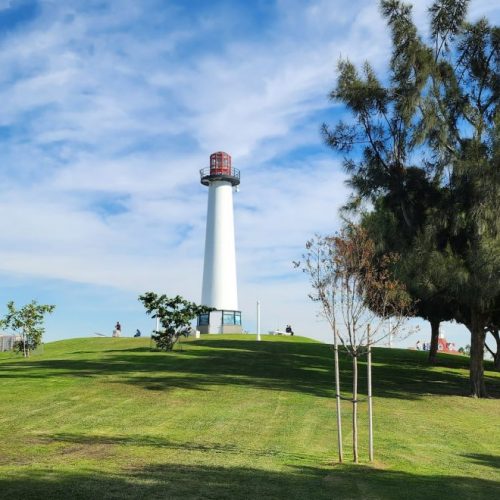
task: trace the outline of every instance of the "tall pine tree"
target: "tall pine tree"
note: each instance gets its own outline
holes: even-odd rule
[[[396,271],[416,300],[418,314],[434,323],[434,336],[440,321],[454,318],[467,326],[471,333],[471,394],[478,397],[485,396],[483,361],[485,333],[491,320],[500,291],[499,182],[499,54],[499,28],[491,26],[483,19],[473,24],[465,22],[468,0],[437,0],[430,7],[431,33],[428,43],[422,40],[411,18],[411,7],[397,0],[381,1],[381,9],[391,31],[393,48],[388,77],[382,83],[367,62],[360,71],[349,61],[340,61],[338,84],[331,94],[332,100],[344,103],[353,115],[353,123],[339,122],[333,129],[323,126],[326,142],[334,149],[347,155],[344,164],[354,192],[348,208],[363,211],[363,202],[371,202],[371,214],[364,217],[382,250],[399,251],[403,265]]]

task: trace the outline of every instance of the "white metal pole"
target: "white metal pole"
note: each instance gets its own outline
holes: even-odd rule
[[[260,301],[257,301],[257,340],[259,341],[261,340],[261,336],[260,317]]]
[[[391,318],[389,318],[389,337],[388,341],[389,343],[389,347],[392,347],[392,329]]]

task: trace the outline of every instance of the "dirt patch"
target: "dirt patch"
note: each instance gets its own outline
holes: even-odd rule
[[[76,458],[103,459],[114,455],[116,445],[112,443],[101,442],[95,443],[91,441],[81,442],[76,443],[66,442],[62,439],[46,436],[37,436],[25,441],[25,443],[40,447],[40,445],[50,447],[50,450],[53,454],[62,456],[73,459]]]
[[[73,445],[66,445],[58,451],[63,456],[74,458],[104,459],[115,455],[114,445],[106,444],[77,444]]]

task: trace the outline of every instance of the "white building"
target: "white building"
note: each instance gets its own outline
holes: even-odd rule
[[[200,170],[201,183],[209,187],[205,247],[203,279],[201,304],[216,309],[209,314],[201,315],[198,319],[197,329],[202,333],[238,333],[242,332],[241,317],[241,312],[238,307],[233,206],[233,189],[240,184],[240,173],[238,169],[232,168],[230,155],[223,152],[215,152],[210,157],[210,167]]]
[[[13,350],[14,346],[15,343],[21,340],[21,336],[17,335],[8,334],[1,332],[0,333],[0,352]]]

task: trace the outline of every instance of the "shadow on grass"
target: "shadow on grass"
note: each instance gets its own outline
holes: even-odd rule
[[[471,459],[474,463],[490,467],[494,469],[500,469],[500,456],[480,454],[466,454],[462,456],[464,456]]]
[[[51,435],[43,435],[37,440],[37,444],[41,444],[50,445],[54,443],[76,444],[86,446],[91,450],[94,446],[127,446],[179,450],[187,452],[192,452],[213,453],[231,455],[240,455],[246,457],[256,458],[269,457],[279,457],[280,460],[297,462],[298,461],[317,462],[318,459],[316,455],[301,453],[291,453],[280,450],[251,448],[242,448],[233,444],[212,443],[178,442],[167,439],[160,436],[144,435],[137,434],[133,435],[113,436],[87,435],[68,433],[60,433]],[[84,447],[81,451],[85,454],[92,455],[92,451],[86,452]]]
[[[0,488],[3,498],[16,499],[120,499],[247,499],[374,499],[415,499],[498,498],[500,494],[500,484],[493,481],[456,476],[425,476],[358,466],[343,466],[332,469],[290,466],[280,470],[264,470],[256,468],[191,465],[180,463],[161,463],[138,467],[130,466],[126,469],[107,474],[100,471],[87,468],[85,472],[75,473],[39,468],[17,471],[8,478],[0,478]]]
[[[139,347],[135,348],[112,349],[94,350],[86,350],[72,351],[67,354],[95,354],[99,352],[105,353],[122,352],[126,351],[127,352],[151,352],[151,349],[148,347]]]
[[[218,340],[204,339],[185,343],[182,350],[171,353],[150,352],[147,346],[124,349],[114,348],[100,352],[89,351],[98,358],[38,359],[20,363],[2,363],[0,378],[43,378],[62,375],[77,377],[99,378],[105,376],[107,382],[131,384],[151,391],[166,391],[176,388],[199,390],[213,390],[216,386],[227,385],[243,386],[283,391],[300,392],[319,397],[333,397],[333,359],[331,347],[324,344],[304,342],[271,341],[259,342],[248,340]],[[467,369],[467,358],[449,356],[440,358],[440,366],[427,366],[426,353],[403,350],[374,349],[374,365],[373,369],[374,393],[377,397],[415,399],[427,394],[468,396],[469,385]],[[345,354],[341,356],[341,376],[345,389],[349,388],[351,381],[351,361]],[[492,397],[500,397],[500,378],[485,377]],[[366,371],[362,362],[360,368],[360,393],[364,393]],[[76,357],[86,353],[79,351],[71,353]]]

